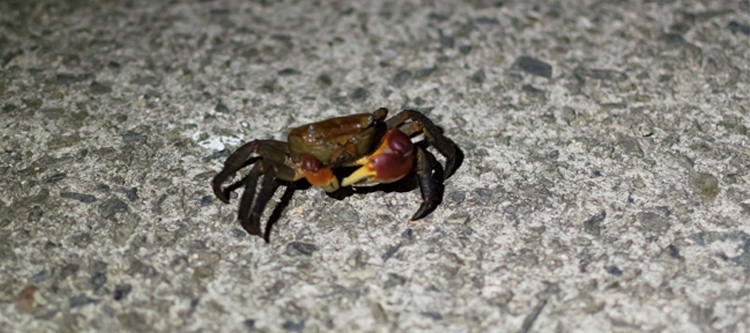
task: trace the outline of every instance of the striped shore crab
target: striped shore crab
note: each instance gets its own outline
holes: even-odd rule
[[[417,111],[405,110],[386,120],[388,109],[381,108],[373,112],[334,118],[297,127],[289,133],[286,142],[274,140],[253,140],[241,146],[226,159],[223,169],[212,179],[212,188],[216,198],[227,204],[232,191],[245,186],[239,205],[238,221],[249,234],[261,236],[268,242],[272,225],[281,213],[278,205],[266,225],[265,232],[261,234],[260,219],[264,209],[279,186],[285,185],[287,189],[279,206],[290,200],[297,182],[304,179],[311,185],[323,189],[330,195],[351,187],[395,183],[410,174],[414,175],[421,192],[422,201],[419,208],[409,221],[421,219],[435,209],[442,193],[438,188],[444,179],[450,177],[460,165],[463,155],[454,142],[444,136],[439,128],[423,114]],[[234,176],[238,171],[251,165],[250,172],[240,180],[226,187],[222,187],[223,183]],[[445,157],[445,169],[428,150],[427,146],[432,146]],[[422,134],[425,140],[413,143],[412,138]],[[256,195],[256,188],[260,181],[260,189]]]

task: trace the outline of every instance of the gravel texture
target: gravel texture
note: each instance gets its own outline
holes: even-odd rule
[[[39,1],[3,0],[0,9],[0,331],[379,332],[445,331],[542,332],[748,332],[750,328],[750,8],[747,1],[642,0],[638,1],[289,1]],[[418,224],[406,222],[420,204],[418,191],[356,195],[338,201],[315,189],[296,192],[273,231],[271,244],[247,235],[236,222],[237,200],[226,206],[213,197],[208,184],[228,155],[242,143],[256,138],[283,140],[290,128],[326,118],[374,110],[382,106],[395,111],[408,107],[427,113],[462,149],[466,159],[455,175],[446,182],[442,205]]]

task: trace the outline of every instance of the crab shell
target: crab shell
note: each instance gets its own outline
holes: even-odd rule
[[[376,150],[381,143],[387,130],[384,120],[388,111],[353,115],[335,118],[309,124],[293,129],[288,135],[289,154],[295,162],[301,162],[305,153],[309,153],[320,161],[321,165],[330,168],[354,165],[354,162]]]

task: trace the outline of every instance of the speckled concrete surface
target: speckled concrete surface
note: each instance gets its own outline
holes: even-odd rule
[[[737,332],[750,330],[750,64],[750,6],[747,1],[490,1],[444,2],[392,1],[36,1],[4,0],[0,8],[0,331],[189,331],[410,332],[414,331],[493,332],[643,331],[654,332]],[[372,111],[381,106],[396,110],[409,106],[427,112],[465,152],[464,164],[447,183],[442,205],[420,224],[406,223],[419,204],[419,191],[353,196],[339,202],[316,190],[297,192],[275,227],[270,245],[245,234],[235,222],[236,201],[227,206],[212,197],[208,184],[229,152],[250,139],[283,139],[291,127],[335,116]]]

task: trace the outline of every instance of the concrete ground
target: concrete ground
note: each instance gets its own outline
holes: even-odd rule
[[[0,332],[18,331],[361,332],[449,331],[454,332],[748,332],[750,326],[750,7],[747,1],[637,0],[627,1],[299,1],[39,1],[3,0],[0,9]],[[372,111],[382,106],[393,111],[413,107],[428,114],[465,153],[464,165],[446,183],[442,204],[419,224],[406,223],[419,205],[419,191],[357,195],[338,201],[315,189],[297,192],[274,228],[270,245],[244,232],[236,222],[237,199],[227,206],[214,198],[208,184],[230,152],[251,139],[284,139],[290,128],[331,117]]]

